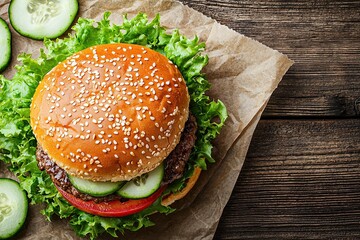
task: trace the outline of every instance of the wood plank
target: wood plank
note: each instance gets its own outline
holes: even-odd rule
[[[183,2],[241,33],[260,41],[265,44],[286,54],[296,62],[285,77],[269,103],[269,107],[265,111],[264,116],[271,117],[287,116],[292,117],[306,116],[323,117],[347,117],[360,115],[360,37],[360,1],[326,1],[304,0],[300,1],[294,0],[289,1],[269,0],[246,0],[242,1],[228,0],[221,1],[217,0],[212,1],[200,0],[185,0]]]
[[[360,121],[356,119],[349,119],[335,120],[329,119],[327,120],[261,120],[253,138],[246,161],[231,198],[223,214],[215,239],[340,239],[351,239],[360,238],[360,156]]]

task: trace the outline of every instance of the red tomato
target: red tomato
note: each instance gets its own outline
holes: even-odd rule
[[[71,194],[68,193],[62,189],[57,187],[58,190],[62,195],[70,204],[79,209],[85,212],[95,215],[106,217],[122,217],[134,214],[143,210],[148,207],[158,199],[161,195],[165,188],[164,186],[158,190],[153,194],[147,198],[135,200],[129,200],[125,202],[121,202],[118,200],[107,202],[96,203],[93,201],[85,201],[81,199],[77,198]]]

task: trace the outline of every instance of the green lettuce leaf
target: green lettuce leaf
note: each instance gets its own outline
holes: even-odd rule
[[[110,13],[105,13],[103,19],[97,23],[91,19],[79,18],[78,22],[73,28],[74,32],[66,38],[54,41],[44,40],[45,49],[41,49],[39,58],[34,58],[29,54],[22,54],[17,58],[22,64],[16,67],[17,71],[11,80],[0,75],[0,160],[9,164],[9,168],[19,179],[21,186],[25,189],[32,204],[45,203],[45,207],[41,212],[50,220],[54,214],[62,218],[70,218],[70,224],[79,236],[87,236],[94,239],[101,234],[106,233],[115,236],[127,230],[136,231],[143,227],[155,225],[148,217],[155,212],[168,214],[175,209],[162,206],[160,198],[150,207],[139,213],[124,218],[105,218],[85,213],[71,206],[59,194],[47,173],[38,169],[35,155],[36,149],[36,140],[32,132],[29,121],[31,99],[37,86],[43,77],[54,67],[69,56],[83,49],[96,45],[110,43],[132,43],[149,47],[165,55],[178,66],[186,81],[191,98],[190,109],[197,119],[199,129],[197,133],[197,140],[184,176],[170,185],[164,194],[180,191],[186,184],[186,179],[192,176],[195,165],[206,170],[207,164],[215,161],[211,155],[212,146],[211,142],[219,133],[227,117],[226,108],[221,101],[214,102],[205,93],[211,86],[201,71],[208,62],[208,56],[201,54],[205,47],[205,43],[200,43],[198,38],[188,39],[177,31],[168,34],[160,24],[159,14],[151,21],[142,13],[131,19],[124,16],[122,25],[111,24],[109,20]]]

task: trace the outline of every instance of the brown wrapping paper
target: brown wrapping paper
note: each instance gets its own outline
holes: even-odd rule
[[[176,1],[168,0],[135,0],[89,1],[81,0],[79,17],[93,18],[99,20],[105,11],[112,11],[111,19],[115,23],[120,23],[122,14],[127,13],[130,18],[140,12],[146,12],[151,19],[156,13],[160,13],[162,24],[169,29],[179,28],[181,33],[191,37],[198,35],[207,45],[206,51],[210,60],[205,72],[213,87],[208,94],[215,99],[221,99],[227,107],[229,113],[229,117],[220,135],[215,142],[214,155],[217,162],[204,171],[195,187],[186,198],[173,205],[179,210],[167,216],[156,214],[151,217],[157,225],[134,233],[127,233],[124,239],[195,239],[212,239],[224,208],[230,196],[243,164],[252,135],[269,98],[286,72],[293,63],[286,56],[236,32],[218,23],[214,20]],[[68,224],[68,220],[55,219],[49,223],[39,212],[42,206],[31,206],[27,223],[19,238],[28,240],[37,239],[78,239]],[[42,46],[42,42],[30,40],[13,32],[13,61],[11,67],[5,72],[5,76],[10,77],[14,74],[15,57],[22,52],[34,53],[34,56],[38,55],[38,49]],[[9,0],[5,0],[0,6],[0,16],[8,21],[7,11]],[[4,165],[0,163],[0,177],[8,176],[12,177]],[[110,239],[107,235],[102,239]]]

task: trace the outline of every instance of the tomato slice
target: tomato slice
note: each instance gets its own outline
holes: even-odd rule
[[[109,202],[105,202],[97,203],[93,201],[85,201],[81,199],[77,198],[71,194],[56,186],[58,190],[62,195],[70,204],[79,209],[85,212],[95,215],[106,217],[122,217],[134,214],[141,211],[145,209],[155,202],[159,198],[166,187],[165,186],[156,191],[156,192],[147,198],[134,200],[129,200],[125,202],[122,202],[118,200],[114,200]]]

